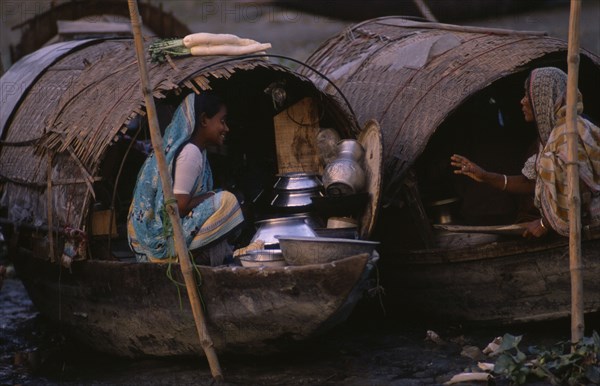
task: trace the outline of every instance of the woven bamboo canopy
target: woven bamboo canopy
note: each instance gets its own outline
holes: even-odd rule
[[[126,131],[128,123],[135,117],[146,115],[132,39],[117,39],[57,43],[49,49],[34,52],[13,65],[2,78],[3,84],[12,84],[10,99],[12,108],[3,112],[2,141],[0,145],[0,180],[5,183],[4,190],[10,191],[10,205],[18,205],[24,209],[22,218],[14,218],[16,214],[9,215],[14,222],[45,223],[45,191],[50,184],[53,189],[55,213],[60,216],[59,223],[82,226],[94,193],[93,183],[99,180],[98,170],[110,146]],[[297,75],[287,68],[260,58],[186,57],[161,64],[150,64],[149,69],[154,98],[160,99],[192,90],[211,89],[211,81],[229,79],[234,73],[249,72],[256,70],[288,76],[318,92],[306,78]],[[323,103],[337,106],[335,114],[346,117],[346,112],[330,98]],[[36,74],[33,78],[27,74]]]
[[[387,196],[394,192],[398,183],[423,151],[437,128],[458,108],[470,98],[495,82],[514,74],[525,74],[534,67],[542,65],[555,65],[566,69],[567,42],[540,33],[520,31],[497,30],[432,23],[417,22],[397,17],[385,17],[360,23],[327,41],[308,59],[308,63],[334,81],[350,101],[360,123],[373,118],[378,120],[382,129],[384,144],[384,182]],[[600,78],[600,57],[582,49],[580,88],[589,112],[600,103],[597,90],[592,85]],[[518,91],[523,92],[521,82]],[[321,83],[326,90],[328,85]]]

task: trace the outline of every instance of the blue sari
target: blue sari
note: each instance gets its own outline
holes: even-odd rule
[[[139,173],[128,217],[128,235],[129,243],[138,261],[166,262],[176,257],[170,220],[165,210],[165,201],[156,158],[153,152],[146,160]],[[222,237],[244,221],[236,196],[229,192],[221,191],[208,198],[189,212],[181,221],[186,243],[189,249],[198,249]],[[163,140],[167,165],[171,174],[179,148],[186,144],[192,134],[195,123],[194,104],[195,94],[191,93],[184,100],[177,109],[171,122],[165,132]],[[203,170],[194,182],[193,197],[213,190],[213,181],[211,168],[206,159],[206,150],[202,153],[205,159]]]

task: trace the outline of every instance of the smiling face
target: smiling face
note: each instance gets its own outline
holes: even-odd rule
[[[198,123],[200,126],[197,131],[197,144],[203,147],[207,145],[223,145],[225,140],[226,134],[230,131],[226,123],[227,109],[225,105],[222,105],[219,110],[214,116],[209,118],[205,113],[202,113]]]

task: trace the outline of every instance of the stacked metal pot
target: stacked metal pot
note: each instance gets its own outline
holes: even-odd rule
[[[284,213],[304,213],[309,212],[313,209],[312,197],[323,197],[323,185],[317,174],[312,173],[296,172],[282,174],[277,176],[278,178],[273,187],[273,197],[270,204],[273,209]]]

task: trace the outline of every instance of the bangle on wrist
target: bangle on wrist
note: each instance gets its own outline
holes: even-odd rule
[[[508,178],[507,180],[507,175],[505,174],[503,174],[504,182],[503,188],[502,189],[503,191],[506,190],[507,186]]]
[[[540,223],[541,227],[545,230],[547,230],[546,226],[544,225],[543,218],[540,218]]]

